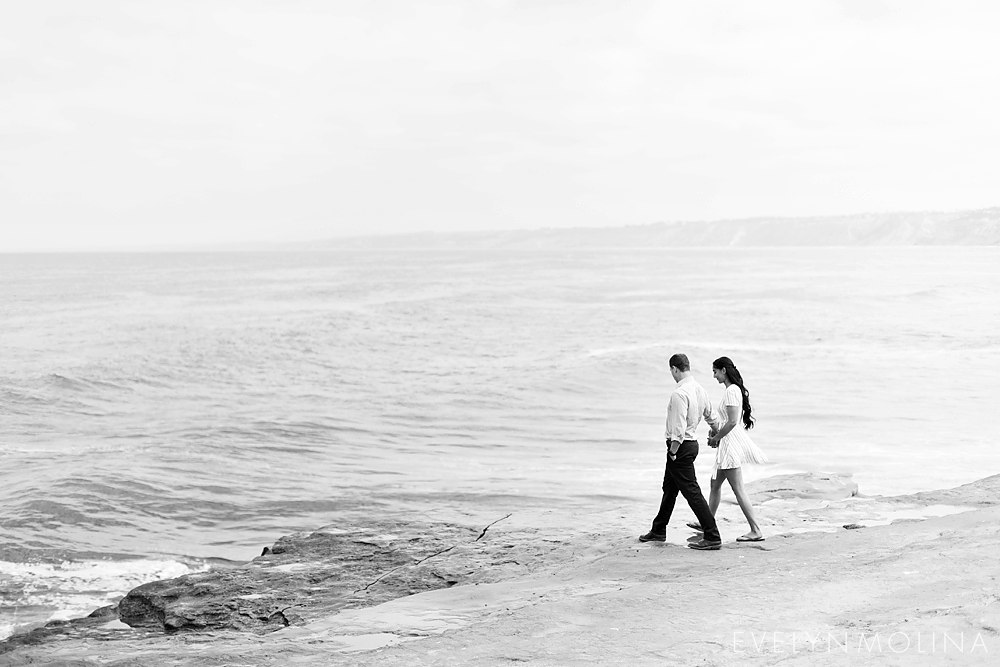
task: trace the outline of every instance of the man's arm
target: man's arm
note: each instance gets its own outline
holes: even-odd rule
[[[687,424],[688,401],[682,392],[676,391],[671,395],[668,405],[666,424],[666,440],[670,455],[676,455],[684,436]]]
[[[717,431],[721,422],[712,407],[711,403],[706,394],[703,398],[704,402],[703,417],[710,427],[712,432]]]

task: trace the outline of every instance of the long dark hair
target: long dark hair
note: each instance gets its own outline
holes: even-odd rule
[[[723,370],[730,383],[735,384],[740,389],[742,396],[742,418],[746,429],[752,429],[755,421],[751,416],[752,410],[749,398],[749,393],[743,383],[742,376],[730,358],[726,357],[720,357],[713,362],[713,369]]]

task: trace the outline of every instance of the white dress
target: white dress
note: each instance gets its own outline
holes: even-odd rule
[[[712,479],[715,479],[718,470],[738,468],[747,463],[761,464],[768,462],[767,458],[754,442],[747,431],[743,423],[742,395],[739,386],[732,384],[726,388],[718,410],[720,422],[720,429],[728,424],[728,418],[727,407],[737,407],[738,411],[734,428],[721,440],[716,453],[716,461]]]

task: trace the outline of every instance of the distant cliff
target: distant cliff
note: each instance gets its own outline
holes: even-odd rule
[[[1000,245],[1000,207],[978,210],[955,212],[911,212],[801,218],[763,218],[705,221],[666,222],[613,228],[550,228],[525,230],[455,233],[420,233],[338,239],[310,245],[315,249],[358,248],[553,248],[557,249],[615,247],[782,246],[897,246],[920,245]]]

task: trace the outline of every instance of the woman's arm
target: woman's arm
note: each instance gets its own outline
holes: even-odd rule
[[[739,416],[740,407],[736,406],[726,406],[727,422],[714,436],[709,438],[708,442],[709,446],[715,447],[724,437],[736,427],[736,423]]]

